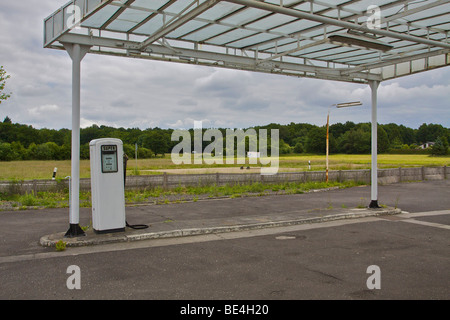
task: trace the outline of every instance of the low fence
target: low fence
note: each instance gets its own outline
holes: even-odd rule
[[[265,183],[297,182],[320,181],[326,181],[326,171],[301,171],[299,172],[280,172],[274,175],[262,175],[258,173],[223,173],[201,174],[170,174],[135,176],[128,176],[126,179],[126,189],[150,189],[159,187],[165,189],[170,189],[178,187],[191,186],[221,185],[232,184],[248,184],[256,182]],[[381,184],[397,183],[406,181],[437,180],[447,179],[449,171],[446,165],[443,167],[423,167],[380,169],[378,171],[378,182]],[[30,181],[6,181],[0,182],[0,192],[11,194],[15,194],[34,193],[42,191],[60,191],[69,189],[69,180],[32,180]],[[371,178],[370,169],[364,170],[349,170],[329,171],[329,181],[358,181],[370,184]],[[90,178],[85,179],[80,179],[80,191],[90,191]]]

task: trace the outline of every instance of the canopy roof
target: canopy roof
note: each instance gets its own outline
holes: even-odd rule
[[[305,1],[289,0],[96,0],[73,0],[44,20],[44,47],[64,50],[63,43],[70,43],[91,46],[90,52],[94,53],[195,64],[286,75],[362,83],[372,80],[381,81],[449,65],[450,61],[450,41],[448,37],[450,26],[450,0],[311,0]],[[377,7],[368,7],[376,2]],[[79,24],[73,25],[74,18]]]

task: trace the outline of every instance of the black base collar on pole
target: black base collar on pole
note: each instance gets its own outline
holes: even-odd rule
[[[369,204],[369,208],[381,208],[378,204],[378,200],[371,200],[371,203]]]
[[[83,231],[79,225],[80,224],[70,224],[69,230],[66,233],[64,237],[72,238],[73,237],[85,236],[86,235],[84,231]]]

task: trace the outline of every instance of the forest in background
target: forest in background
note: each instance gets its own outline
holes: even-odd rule
[[[26,124],[13,123],[7,116],[0,124],[0,161],[31,160],[69,160],[71,156],[71,129],[38,129]],[[130,158],[134,158],[136,143],[138,147],[138,159],[149,158],[170,153],[172,149],[180,141],[171,141],[171,136],[174,129],[149,128],[144,130],[137,128],[117,128],[106,126],[94,125],[81,129],[80,136],[81,149],[80,154],[81,159],[89,159],[89,142],[94,139],[103,138],[117,138],[122,140],[124,144],[124,150]],[[437,155],[448,155],[450,129],[438,124],[423,124],[417,129],[411,128],[396,124],[378,124],[378,153],[398,153],[402,154],[427,153]],[[320,126],[304,123],[292,123],[284,125],[272,123],[264,126],[258,126],[245,129],[254,129],[258,133],[260,129],[267,129],[269,136],[271,129],[279,129],[279,154],[299,153],[324,154],[326,149],[326,126]],[[332,124],[329,128],[329,153],[356,154],[371,154],[371,123],[357,123],[349,122]],[[434,147],[423,150],[417,148],[422,144],[427,142],[435,142]],[[222,133],[225,147],[226,129],[218,128]],[[203,148],[212,142],[204,141]],[[191,137],[194,131],[190,129]]]

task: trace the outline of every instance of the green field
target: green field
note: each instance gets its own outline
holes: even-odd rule
[[[71,161],[48,161],[22,161],[0,162],[0,180],[18,180],[51,179],[55,166],[57,169],[57,178],[63,179],[67,176],[71,176]],[[134,169],[136,168],[136,162],[133,158],[128,161],[128,166],[127,175],[132,175],[136,173],[141,175],[150,174],[158,174],[165,171],[169,173],[211,173],[215,171],[225,172],[238,169],[241,165],[235,161],[234,164],[212,165],[202,164],[194,164],[174,165],[169,154],[163,158],[141,159],[137,160],[137,173]],[[428,166],[450,166],[450,156],[439,157],[426,155],[404,155],[382,154],[378,156],[378,168]],[[279,171],[298,171],[309,170],[307,161],[311,161],[311,170],[318,171],[325,169],[325,155],[302,155],[294,155],[280,156],[279,161]],[[370,168],[371,155],[357,155],[337,154],[329,156],[329,170],[338,170],[365,169]],[[80,174],[81,178],[90,178],[90,167],[89,160],[82,160],[80,166]],[[250,165],[250,167],[260,167],[260,165]],[[239,172],[249,172],[244,170]]]

